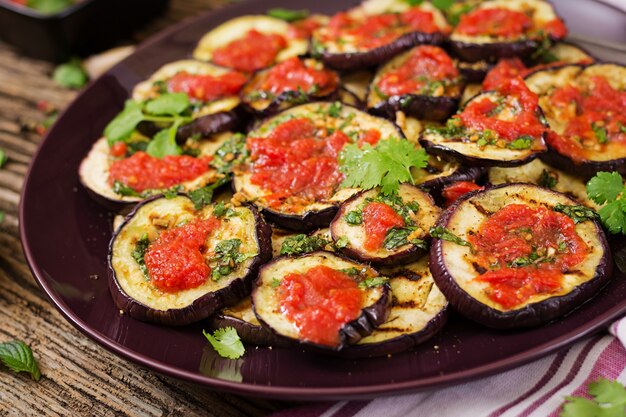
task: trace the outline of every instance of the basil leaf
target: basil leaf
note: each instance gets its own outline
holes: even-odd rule
[[[190,103],[187,94],[183,93],[168,93],[160,96],[155,99],[148,101],[145,105],[145,111],[149,114],[160,116],[161,115],[178,115],[185,111],[189,107]]]
[[[142,107],[141,103],[129,99],[125,104],[124,110],[117,115],[105,128],[104,133],[110,146],[119,141],[124,141],[130,136],[137,126],[144,118],[142,111]]]

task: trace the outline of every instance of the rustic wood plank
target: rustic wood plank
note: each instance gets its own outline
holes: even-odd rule
[[[6,214],[0,225],[0,341],[20,339],[32,346],[44,376],[37,384],[26,375],[15,375],[0,368],[0,416],[52,415],[98,416],[262,416],[290,404],[218,393],[151,372],[117,357],[92,342],[72,327],[52,306],[35,282],[24,259],[19,239],[18,222],[19,196],[28,165],[42,136],[32,130],[47,117],[37,106],[41,99],[61,110],[75,97],[76,92],[57,87],[49,77],[54,67],[48,63],[23,57],[9,46],[0,41],[0,147],[6,151],[10,161],[0,170],[0,209]],[[136,42],[182,19],[225,4],[226,0],[174,0],[166,14],[141,30],[134,38]]]

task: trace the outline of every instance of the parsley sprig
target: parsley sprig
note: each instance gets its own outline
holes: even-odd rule
[[[592,399],[571,396],[566,398],[560,417],[611,417],[626,416],[626,390],[624,386],[617,381],[611,381],[605,378],[601,378],[596,381],[592,382],[588,385],[588,392],[594,398]]]
[[[598,172],[587,184],[587,193],[590,199],[596,203],[603,206],[599,209],[598,213],[603,224],[607,228],[609,232],[614,234],[621,233],[626,234],[626,195],[622,177],[618,172]]]

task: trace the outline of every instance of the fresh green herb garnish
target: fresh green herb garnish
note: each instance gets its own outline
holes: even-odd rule
[[[390,280],[386,277],[372,277],[374,278],[369,278],[359,282],[358,286],[363,289],[379,287],[384,285]]]
[[[180,185],[179,185],[171,187],[163,192],[163,196],[167,199],[171,199],[175,198],[178,194],[178,193],[183,191],[184,188]]]
[[[312,57],[317,59],[321,58],[325,50],[324,46],[316,39],[312,38],[310,42],[310,46],[311,54]]]
[[[283,8],[272,8],[267,11],[267,15],[276,18],[289,22],[298,21],[296,20],[301,20],[309,16],[310,14],[309,10],[304,9],[300,10],[294,10]]]
[[[452,242],[462,246],[464,246],[472,248],[471,243],[459,237],[452,232],[448,229],[441,226],[435,226],[430,229],[429,233],[431,237],[440,239]]]
[[[370,189],[380,186],[383,194],[388,195],[397,191],[401,182],[415,183],[410,169],[417,169],[424,168],[428,162],[428,156],[423,149],[417,149],[410,141],[394,138],[379,141],[375,148],[366,143],[360,148],[355,144],[346,145],[341,152],[339,157],[340,169],[345,176],[342,187],[358,187],[364,189]]]
[[[591,125],[593,131],[596,138],[600,144],[604,144],[608,143],[608,139],[606,127],[598,125],[595,121]]]
[[[162,158],[168,155],[179,155],[182,153],[182,149],[176,144],[176,136],[177,130],[180,125],[180,121],[176,121],[172,126],[172,128],[159,131],[147,145],[146,152],[150,155],[157,158]]]
[[[214,206],[213,213],[215,217],[220,218],[225,216],[227,217],[231,217],[235,215],[236,215],[236,211],[229,207],[228,208],[226,207],[224,202],[219,202]]]
[[[230,359],[239,359],[245,352],[245,348],[236,330],[232,327],[226,327],[215,330],[212,335],[203,330],[203,334],[208,341],[218,354],[222,357]]]
[[[131,254],[133,258],[138,265],[143,274],[146,279],[149,279],[149,274],[146,266],[144,257],[147,250],[149,246],[150,242],[147,234],[144,234],[137,242],[134,249]]]
[[[455,2],[455,0],[431,0],[431,4],[437,8],[444,11],[450,8]]]
[[[581,397],[568,396],[559,417],[622,417],[626,416],[626,389],[619,381],[611,381],[605,378],[601,378],[588,384],[588,392],[594,399],[589,399]]]
[[[211,165],[221,173],[225,174],[231,172],[233,166],[241,159],[246,157],[246,151],[245,147],[246,139],[245,135],[239,133],[235,134],[220,146],[216,152],[212,161],[211,160]]]
[[[362,270],[355,267],[351,267],[349,268],[341,269],[340,272],[344,273],[351,276],[361,275],[362,271]]]
[[[74,4],[75,0],[28,0],[26,3],[27,7],[31,8],[41,13],[46,14],[54,14],[60,12],[70,6]]]
[[[363,220],[363,215],[362,211],[358,210],[353,210],[349,212],[344,216],[344,219],[348,224],[353,225],[358,225],[362,224]]]
[[[57,66],[54,71],[52,77],[55,82],[59,85],[66,88],[78,89],[84,86],[88,82],[89,78],[79,59],[75,58],[66,63]]]
[[[198,210],[211,203],[214,193],[216,189],[230,181],[230,177],[226,176],[221,178],[214,183],[198,189],[192,191],[188,193],[189,198],[191,199],[194,204],[195,209]]]
[[[337,101],[331,104],[328,109],[328,115],[332,117],[337,118],[341,115],[341,113],[343,106],[341,102]]]
[[[409,95],[408,96],[404,96],[400,98],[399,102],[400,106],[402,109],[406,109],[412,103],[413,99],[413,97]]]
[[[270,285],[272,288],[276,288],[281,285],[281,280],[278,279],[274,277],[271,282]]]
[[[578,224],[588,220],[600,220],[600,217],[596,211],[589,207],[582,205],[568,205],[558,204],[553,207],[554,211],[562,213],[566,215],[571,218],[575,224]]]
[[[426,250],[427,248],[426,242],[420,239],[415,238],[415,239],[408,240],[409,235],[415,231],[415,227],[411,227],[397,228],[395,227],[388,230],[386,234],[385,238],[383,242],[383,247],[388,250],[392,250],[410,243],[411,244],[420,248]]]
[[[423,3],[424,0],[405,0],[403,1],[411,6],[417,6]]]
[[[587,184],[587,194],[591,200],[600,205],[605,204],[599,209],[598,213],[603,224],[612,234],[622,233],[626,233],[626,201],[622,176],[617,172],[598,172]]]
[[[515,150],[521,150],[530,149],[532,146],[534,141],[532,137],[526,136],[522,136],[507,144],[507,148]]]
[[[235,238],[222,241],[216,245],[215,252],[216,256],[213,260],[214,264],[212,267],[212,279],[217,281],[224,276],[226,276],[233,272],[242,262],[256,255],[257,254],[243,254],[239,251],[242,243],[240,239]]]
[[[0,168],[2,168],[5,164],[7,162],[8,158],[4,149],[0,148]]]
[[[282,255],[299,255],[323,249],[332,242],[318,235],[308,236],[304,234],[299,234],[297,235],[288,237],[282,242],[280,253]]]
[[[119,181],[114,181],[113,187],[113,191],[117,194],[122,196],[126,196],[137,197],[142,196],[138,192],[122,183]]]
[[[346,236],[342,236],[335,242],[334,246],[339,249],[347,247],[349,244],[349,240]]]
[[[174,116],[179,115],[185,111],[189,107],[190,103],[187,94],[183,93],[168,93],[159,96],[156,98],[147,102],[144,107],[145,112],[152,115],[161,116],[167,115]]]
[[[28,372],[33,380],[37,381],[41,378],[41,373],[37,363],[33,355],[31,348],[23,342],[18,340],[14,340],[6,343],[0,343],[0,361],[8,368],[15,373],[24,372]]]
[[[538,185],[549,189],[553,189],[558,183],[558,178],[556,174],[544,169],[542,172],[540,177],[538,181]]]

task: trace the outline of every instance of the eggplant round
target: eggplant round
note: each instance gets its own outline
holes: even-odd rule
[[[540,66],[545,65],[553,66],[567,64],[592,64],[596,59],[587,51],[575,44],[567,42],[558,42],[552,46],[542,54],[534,59],[531,64]]]
[[[367,98],[367,107],[371,113],[394,119],[397,111],[403,111],[406,115],[421,119],[440,121],[445,120],[456,112],[463,87],[463,82],[456,67],[443,49],[431,46],[417,46],[395,57],[379,68],[371,82]],[[424,75],[413,74],[412,78],[419,76],[427,78],[425,85],[421,86],[419,90],[414,91],[409,94],[395,95],[387,95],[379,89],[379,85],[381,81],[387,74],[395,72],[399,69],[409,66],[408,62],[426,48],[430,48],[431,53],[438,53],[448,60],[450,65],[454,65],[457,76],[453,78],[430,78],[430,74]],[[426,59],[432,59],[429,54]]]
[[[586,220],[575,225],[575,232],[586,245],[586,252],[582,261],[563,272],[560,288],[549,291],[530,294],[528,299],[519,301],[513,308],[506,308],[488,296],[495,291],[487,284],[476,279],[490,271],[480,265],[471,246],[462,245],[452,237],[433,239],[430,255],[430,267],[437,285],[457,311],[470,319],[489,327],[502,329],[538,326],[559,317],[576,308],[593,296],[610,278],[612,270],[612,257],[602,226],[595,220]],[[467,194],[447,209],[438,221],[438,226],[467,243],[485,220],[503,208],[512,204],[519,204],[538,209],[553,209],[558,204],[571,206],[579,203],[563,194],[530,184],[507,184]],[[536,268],[534,262],[527,268]]]
[[[531,161],[546,150],[544,139],[546,135],[545,131],[538,137],[528,137],[532,140],[525,145],[523,140],[520,147],[513,146],[516,141],[507,141],[498,137],[494,131],[466,129],[463,125],[461,120],[455,118],[448,121],[452,126],[448,125],[444,128],[427,128],[420,138],[419,143],[429,153],[448,159],[454,159],[469,166],[519,166]],[[519,105],[519,98],[513,95],[505,96],[495,91],[487,91],[477,95],[466,104],[464,110],[485,100],[493,102],[499,110],[498,115],[492,116],[498,120],[508,120],[517,114]],[[538,122],[545,125],[542,118],[541,108],[537,107],[535,111],[535,116]],[[517,140],[524,139],[524,135],[520,135]],[[488,140],[483,136],[489,132]],[[480,144],[481,140],[486,142]]]
[[[306,53],[308,45],[308,40],[291,36],[290,25],[285,21],[272,17],[264,15],[245,15],[230,20],[221,24],[204,35],[200,40],[193,53],[193,58],[203,61],[213,61],[213,54],[216,50],[227,46],[232,42],[242,38],[246,34],[250,31],[254,30],[263,34],[274,34],[282,36],[287,41],[287,46],[278,53],[274,62],[279,62]]]
[[[194,288],[184,289],[174,292],[166,292],[154,286],[137,259],[142,245],[144,254],[163,232],[195,219],[208,219],[216,216],[213,205],[206,206],[200,210],[196,210],[191,199],[183,195],[172,198],[156,197],[141,203],[131,212],[112,238],[109,248],[108,262],[109,268],[109,286],[115,305],[124,313],[135,319],[173,326],[184,325],[204,319],[223,307],[232,305],[251,293],[253,281],[260,266],[271,258],[271,229],[254,208],[244,206],[231,208],[233,214],[224,216],[217,227],[207,238],[202,255],[210,265],[215,261],[215,252],[221,242],[237,238],[240,244],[236,250],[246,259],[235,262],[231,269],[217,278],[207,277],[205,282]]]
[[[481,60],[482,61],[472,62],[458,61],[457,66],[460,72],[467,83],[481,83],[493,65],[487,61]]]
[[[603,125],[598,128],[604,132],[603,136],[595,132],[593,138],[568,137],[565,133],[567,127],[574,118],[578,119],[581,113],[591,109],[583,109],[580,104],[574,108],[570,106],[556,106],[551,103],[551,98],[554,92],[564,88],[574,88],[584,93],[590,91],[593,85],[594,76],[604,78],[613,89],[622,92],[626,91],[626,67],[615,64],[593,64],[588,66],[576,65],[569,65],[536,71],[525,78],[525,82],[532,91],[539,95],[539,103],[543,110],[552,131],[557,135],[549,134],[546,141],[548,152],[541,157],[546,162],[567,172],[587,178],[591,177],[600,171],[618,171],[622,175],[626,174],[626,147],[620,139],[614,140],[613,136],[624,136],[622,131],[609,132]],[[562,149],[573,150],[580,154],[567,153]],[[561,141],[567,142],[569,146],[558,143]]]
[[[167,189],[158,189],[146,190],[140,193],[124,192],[118,193],[109,180],[110,167],[114,160],[110,153],[110,149],[107,140],[104,136],[96,141],[89,152],[79,165],[79,177],[81,183],[94,200],[105,207],[115,210],[129,206],[157,194],[163,193]],[[194,149],[198,150],[199,156],[212,156],[234,135],[228,131],[197,142],[193,143]],[[222,177],[215,168],[209,165],[209,170],[196,178],[176,185],[179,192],[189,192],[214,183]]]
[[[375,74],[371,71],[365,70],[359,70],[361,71],[345,72],[341,74],[341,84],[343,88],[352,93],[361,101],[366,102],[369,86]]]
[[[441,212],[429,194],[410,184],[401,184],[397,194],[393,196],[384,196],[379,189],[374,189],[360,192],[343,203],[330,226],[331,235],[336,244],[341,241],[340,250],[351,258],[376,265],[397,265],[411,262],[419,258],[426,253],[428,232],[435,223]],[[390,207],[405,219],[405,227],[390,229],[387,233],[384,244],[380,248],[372,250],[366,248],[367,232],[363,217],[363,211],[370,202],[380,202]],[[403,232],[401,236],[394,238],[396,232]]]
[[[389,274],[389,283],[393,297],[391,308],[388,319],[368,336],[341,352],[341,356],[353,358],[384,356],[404,351],[431,338],[441,330],[447,321],[448,313],[448,302],[443,294],[435,284],[429,269],[429,259],[427,255],[416,262],[402,267],[394,268]]]
[[[481,10],[498,8],[525,13],[532,21],[533,25],[526,32],[515,38],[484,35],[470,35],[459,33],[456,28],[451,34],[449,43],[453,53],[464,61],[473,62],[484,60],[496,60],[502,58],[510,58],[517,57],[524,58],[530,56],[541,46],[544,41],[542,37],[547,36],[549,41],[556,41],[561,40],[560,36],[549,35],[544,34],[546,23],[560,19],[551,4],[544,0],[488,0],[478,4],[470,13],[477,12]],[[537,35],[531,32],[539,32]]]
[[[443,14],[428,2],[423,3],[418,6],[412,6],[407,2],[400,0],[367,0],[346,12],[348,17],[357,21],[363,21],[369,17],[389,13],[398,14],[415,7],[432,14],[434,23],[437,27],[438,31],[428,33],[424,32],[413,31],[408,27],[397,35],[395,39],[384,45],[372,48],[362,47],[351,41],[350,36],[340,38],[341,41],[333,40],[331,36],[329,27],[322,27],[313,32],[311,43],[311,54],[320,58],[327,66],[340,70],[360,70],[382,64],[403,51],[419,44],[442,44],[445,34],[449,31],[449,27]]]
[[[331,100],[338,96],[339,76],[336,72],[326,69],[322,63],[313,59],[297,58],[291,58],[294,60],[299,60],[303,66],[310,70],[320,73],[326,73],[329,77],[329,84],[325,85],[314,84],[316,88],[310,91],[305,91],[301,88],[283,91],[277,94],[264,90],[263,87],[275,69],[284,71],[284,66],[292,64],[291,60],[284,61],[266,69],[261,70],[255,73],[250,80],[241,90],[241,100],[247,110],[257,116],[261,117],[265,117],[287,109],[296,105],[312,101]],[[291,79],[297,79],[292,72],[287,77]]]
[[[314,349],[320,352],[335,352],[343,350],[349,345],[358,342],[361,338],[371,334],[374,329],[386,321],[391,305],[391,293],[389,287],[374,269],[368,266],[339,256],[329,252],[319,251],[296,257],[284,256],[277,258],[263,266],[260,270],[252,296],[253,309],[260,323],[279,337]],[[315,343],[303,337],[299,328],[282,312],[278,295],[281,288],[281,282],[287,275],[295,273],[305,273],[316,266],[324,266],[334,270],[353,270],[358,271],[358,275],[345,275],[354,279],[358,283],[364,283],[366,279],[381,278],[380,285],[359,285],[362,294],[361,311],[356,319],[345,324],[339,329],[336,344],[325,344]]]
[[[277,204],[271,204],[268,198],[273,193],[252,182],[252,172],[254,168],[254,161],[249,160],[234,169],[233,185],[239,200],[250,202],[262,211],[267,220],[279,227],[296,231],[308,231],[328,226],[338,210],[338,205],[359,191],[348,188],[337,188],[332,195],[327,198],[310,199],[304,204],[300,201],[296,204],[292,204],[288,201],[294,197],[288,196]],[[295,118],[307,118],[313,120],[317,130],[326,132],[330,129],[339,129],[349,136],[357,137],[362,133],[370,129],[377,129],[383,138],[395,137],[404,138],[403,134],[395,124],[385,119],[373,116],[341,103],[315,102],[294,107],[264,121],[248,134],[248,138],[266,138],[278,125]]]

